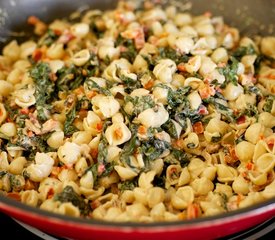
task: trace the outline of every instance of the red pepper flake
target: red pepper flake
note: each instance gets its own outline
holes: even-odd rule
[[[115,128],[114,135],[116,139],[121,139],[123,137],[123,133],[121,129],[122,128],[117,128],[116,130]]]
[[[238,194],[237,197],[237,202],[238,206],[239,204],[243,199],[245,197],[241,194]]]
[[[34,133],[32,131],[28,131],[27,134],[27,136],[31,138],[32,137],[34,137]]]

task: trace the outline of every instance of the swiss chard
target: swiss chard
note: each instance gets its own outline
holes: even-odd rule
[[[168,142],[160,140],[161,139],[151,138],[149,140],[145,141],[142,142],[140,147],[138,151],[144,156],[145,160],[150,161],[157,159],[157,158],[167,150],[170,148],[170,144]]]
[[[226,87],[227,84],[231,82],[232,83],[237,86],[238,82],[238,78],[237,74],[238,68],[238,61],[235,57],[231,56],[228,63],[225,67],[219,68],[218,69],[219,73],[225,76],[225,82],[221,85],[221,89],[222,88]]]
[[[61,193],[59,193],[54,196],[54,200],[57,201],[59,201],[63,203],[70,202],[75,206],[78,207],[82,215],[87,216],[89,213],[91,209],[89,204],[79,195],[75,192],[72,186],[66,186]]]
[[[129,62],[133,63],[138,53],[138,52],[135,46],[134,41],[130,39],[127,39],[123,38],[119,33],[119,35],[116,41],[115,45],[118,46],[122,46],[126,49],[120,53],[120,57],[123,58],[125,58],[130,61]]]
[[[244,92],[248,94],[255,94],[257,96],[262,97],[262,93],[260,89],[258,87],[253,85],[254,86],[244,86]]]
[[[120,156],[121,161],[127,164],[131,163],[130,162],[130,156],[132,156],[139,145],[140,143],[136,135],[137,134],[134,134],[129,142],[126,143],[123,148],[122,152]]]
[[[104,137],[103,137],[99,144],[98,149],[98,153],[97,162],[100,163],[104,163],[104,165],[107,161],[107,156],[108,152],[107,148],[108,144],[107,139]]]
[[[56,76],[57,74],[57,78],[56,85],[58,90],[61,91],[67,91],[72,90],[80,86],[84,79],[84,78],[81,74],[81,70],[75,66],[73,65],[72,65],[68,67],[64,67],[58,70]]]
[[[161,59],[167,58],[173,60],[176,64],[183,63],[181,62],[187,63],[189,59],[189,56],[185,55],[184,55],[180,53],[174,49],[169,47],[162,47],[160,48],[159,49],[159,54]]]
[[[190,161],[188,156],[184,151],[176,149],[171,149],[171,152],[168,156],[164,158],[164,162],[168,165],[175,164],[179,164],[183,167],[187,166],[189,162]]]
[[[124,75],[119,75],[120,78],[125,86],[125,91],[126,93],[130,93],[134,90],[142,87],[141,83],[138,79],[136,80],[131,78]]]
[[[38,136],[39,135],[34,135],[30,137],[24,134],[21,128],[17,131],[17,135],[16,138],[14,138],[10,144],[13,146],[18,146],[23,148],[24,150],[24,154],[26,157],[27,155],[29,159],[34,159],[35,156],[37,152],[49,152],[54,150],[47,144],[47,139],[50,137],[51,133],[46,134]]]
[[[100,86],[94,81],[91,79],[86,79],[85,82],[85,87],[86,85],[89,90],[90,90],[94,89],[100,93],[106,95],[106,96],[110,96],[112,95],[109,89],[105,88],[104,88]]]
[[[58,38],[59,37],[52,29],[48,29],[44,36],[41,39],[38,44],[39,46],[43,46],[44,45],[49,46],[55,42]]]
[[[34,93],[36,100],[36,107],[38,114],[38,120],[43,121],[47,120],[47,116],[46,111],[51,109],[50,101],[52,100],[54,93],[55,90],[55,86],[54,82],[50,80],[50,76],[51,70],[49,64],[42,62],[40,62],[33,66],[33,67],[30,71],[30,75],[34,81],[35,85],[35,95]]]
[[[163,130],[164,130],[173,138],[177,139],[179,137],[176,129],[175,125],[172,120],[169,119],[167,122],[162,125]]]
[[[169,107],[173,109],[178,107],[186,100],[186,96],[190,93],[191,87],[187,86],[188,87],[181,87],[174,91],[171,89],[168,90],[168,94],[167,99]]]
[[[252,44],[251,44],[247,46],[241,46],[236,49],[232,54],[232,56],[233,56],[238,59],[240,60],[243,56],[247,55],[251,55],[256,54],[256,52]]]
[[[138,182],[137,179],[132,179],[134,180],[127,180],[120,183],[118,185],[119,190],[123,191],[128,190],[132,190],[136,187],[138,186]]]
[[[130,102],[133,104],[133,111],[131,115],[137,116],[143,111],[149,108],[151,108],[155,106],[155,103],[151,96],[147,95],[145,96],[137,96],[133,97],[129,96],[126,96],[124,100],[125,100],[125,103]]]
[[[275,95],[270,94],[270,96],[269,94],[265,100],[265,103],[263,109],[263,110],[267,112],[271,112],[273,105],[273,104],[275,100]]]
[[[235,118],[234,113],[232,109],[226,106],[219,101],[221,99],[214,97],[209,97],[208,99],[204,100],[205,102],[213,104],[218,112],[222,114],[229,122],[235,122]]]
[[[66,119],[64,125],[64,133],[66,136],[71,135],[75,132],[78,131],[77,127],[74,126],[73,123],[76,117],[76,105],[72,107],[66,115]]]
[[[202,119],[202,115],[196,110],[191,109],[190,103],[186,98],[185,101],[178,107],[174,116],[174,119],[184,128],[182,129],[186,129],[186,119],[188,118],[191,122],[193,124],[201,120]]]

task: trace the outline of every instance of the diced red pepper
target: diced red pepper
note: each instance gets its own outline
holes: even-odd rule
[[[177,69],[181,72],[185,72],[186,70],[184,63],[181,63],[177,65]]]
[[[28,108],[24,108],[20,110],[20,113],[26,115],[30,114],[29,113],[29,109]]]
[[[192,127],[193,127],[193,131],[197,134],[200,134],[204,132],[204,128],[202,122],[198,122],[194,123]]]
[[[189,204],[187,208],[187,219],[193,219],[198,217],[199,215],[199,205],[195,203],[191,204]]]
[[[245,115],[242,116],[237,119],[237,124],[241,124],[245,123],[246,119]]]
[[[249,170],[253,170],[254,168],[254,164],[252,162],[248,162],[246,165],[246,168]]]

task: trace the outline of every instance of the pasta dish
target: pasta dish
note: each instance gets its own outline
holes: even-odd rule
[[[209,12],[199,15],[194,15],[187,11],[181,11],[174,6],[162,6],[145,0],[141,3],[120,1],[114,10],[88,10],[81,14],[74,13],[69,19],[56,19],[49,24],[34,16],[30,16],[27,21],[34,29],[33,37],[22,43],[15,40],[5,43],[0,60],[0,193],[34,207],[64,215],[109,221],[127,222],[144,222],[177,221],[215,215],[250,206],[275,196],[274,168],[275,164],[274,128],[275,122],[275,36],[243,36],[238,29],[225,23],[222,16],[214,16]]]

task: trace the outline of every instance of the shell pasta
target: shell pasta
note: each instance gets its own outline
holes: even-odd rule
[[[174,6],[166,6],[148,1],[120,1],[115,9],[103,11],[97,10],[86,10],[82,13],[76,12],[67,19],[59,19],[46,23],[34,16],[29,16],[28,23],[32,25],[37,39],[20,43],[16,40],[7,43],[0,54],[0,192],[25,204],[58,214],[108,221],[146,222],[177,221],[215,215],[247,207],[275,197],[275,57],[275,36],[242,36],[238,29],[224,23],[223,18],[209,14],[193,15],[187,11],[180,11]]]

